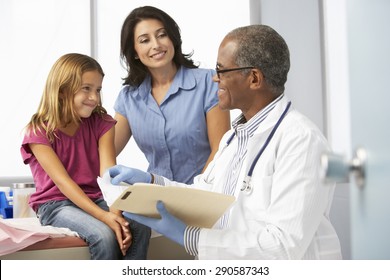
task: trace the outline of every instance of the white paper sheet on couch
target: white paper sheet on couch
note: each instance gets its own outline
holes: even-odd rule
[[[31,218],[7,219],[0,219],[0,256],[3,255],[12,253],[22,249],[42,240],[49,238],[56,238],[68,236],[78,236],[77,232],[74,232],[67,228],[60,228],[49,226],[42,226],[37,218],[33,217]]]

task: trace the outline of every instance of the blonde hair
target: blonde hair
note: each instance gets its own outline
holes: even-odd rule
[[[51,142],[54,140],[56,129],[60,127],[64,127],[69,124],[74,122],[79,123],[81,120],[74,108],[73,98],[76,92],[80,89],[82,81],[82,76],[85,72],[94,71],[98,71],[104,78],[104,73],[99,63],[94,59],[86,55],[74,53],[70,53],[62,56],[56,61],[50,70],[39,106],[37,111],[32,117],[26,128],[33,131],[36,135],[37,130],[42,131],[43,128],[46,132],[46,135]],[[102,106],[100,98],[98,105],[93,112],[102,115],[107,114],[106,110]]]

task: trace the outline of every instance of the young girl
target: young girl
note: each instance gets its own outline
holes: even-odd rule
[[[110,210],[103,198],[97,182],[97,177],[102,175],[107,168],[116,164],[114,141],[114,128],[116,121],[108,115],[102,105],[100,96],[104,74],[102,69],[98,62],[89,56],[78,54],[67,54],[58,59],[49,73],[41,101],[37,111],[32,117],[27,126],[21,149],[21,153],[25,164],[29,164],[36,184],[36,192],[30,196],[29,203],[36,213],[42,224],[68,228],[78,233],[88,244],[92,259],[119,259],[123,258],[128,259],[146,259],[150,235],[150,229],[130,220],[125,220],[118,210]]]

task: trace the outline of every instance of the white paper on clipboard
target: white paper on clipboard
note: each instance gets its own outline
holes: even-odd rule
[[[116,186],[111,184],[110,174],[106,173],[102,178],[98,177],[97,179],[99,186],[103,193],[105,199],[110,201],[111,207],[128,212],[156,218],[160,217],[156,207],[157,201],[162,200],[165,206],[170,213],[178,218],[188,225],[206,228],[211,228],[232,204],[235,200],[234,196],[190,188],[162,186],[150,184],[144,184],[124,185]]]
[[[150,184],[137,184],[135,185],[130,185],[113,203],[112,207],[120,210],[156,218],[160,216],[156,208],[156,204],[159,200],[163,201],[165,206],[168,211],[188,225],[206,228],[211,228],[230,206],[235,200],[234,196],[190,188],[167,186],[161,186]]]

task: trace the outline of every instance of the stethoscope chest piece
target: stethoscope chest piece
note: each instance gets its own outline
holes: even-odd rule
[[[243,182],[243,184],[240,190],[246,194],[249,195],[252,193],[253,189],[253,188],[250,182],[251,178],[250,176],[246,176],[246,177]]]

